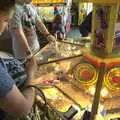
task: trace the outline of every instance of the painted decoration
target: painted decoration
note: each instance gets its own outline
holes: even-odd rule
[[[82,63],[78,65],[77,65],[74,70],[73,73],[75,79],[81,83],[85,85],[92,85],[96,82],[98,75],[98,73],[96,69],[93,65],[86,63]]]
[[[111,69],[105,74],[104,82],[107,88],[111,90],[120,90],[120,67],[116,67]]]

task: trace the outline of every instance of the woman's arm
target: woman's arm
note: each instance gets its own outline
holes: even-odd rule
[[[0,109],[1,109],[9,113],[14,116],[19,117],[21,117],[27,114],[31,109],[34,102],[34,96],[35,98],[34,89],[30,88],[26,88],[25,90],[21,92],[14,83],[14,81],[9,75],[6,70],[2,67],[1,63],[0,65]],[[34,58],[33,56],[27,64],[28,73],[28,77],[26,81],[26,85],[28,85],[32,84],[33,76],[34,78],[35,69],[35,65],[36,63]]]
[[[51,34],[43,23],[40,19],[38,15],[36,15],[36,23],[37,29],[41,31],[41,33],[45,36],[48,41],[56,41],[55,37]]]
[[[15,84],[14,84],[12,88],[5,97],[1,98],[0,99],[0,108],[6,112],[7,112],[12,115],[16,117],[23,117],[23,116],[28,114],[30,111],[34,102],[34,96],[35,98],[34,89],[30,88],[28,88],[21,93],[18,88],[17,88]]]

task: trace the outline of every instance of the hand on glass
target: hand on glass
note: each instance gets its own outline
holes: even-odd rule
[[[46,37],[49,42],[56,42],[56,38],[52,35],[50,34]]]

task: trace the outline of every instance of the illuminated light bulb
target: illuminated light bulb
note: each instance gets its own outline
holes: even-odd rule
[[[79,112],[81,112],[80,108],[76,105],[75,104],[71,104],[73,105],[71,106]]]
[[[56,63],[53,63],[54,68],[56,65]]]
[[[103,105],[99,105],[99,112],[103,111],[104,110],[104,106]]]
[[[75,50],[76,48],[76,46],[74,46],[73,45],[72,50]]]
[[[88,44],[87,42],[85,45],[86,48],[89,48],[90,46],[89,42]]]
[[[45,57],[41,54],[40,53],[39,60],[43,60],[44,58]]]
[[[60,69],[61,67],[63,71],[66,72],[70,69],[71,63],[72,62],[67,61],[69,62],[64,62],[60,63]]]
[[[108,95],[109,93],[107,89],[107,88],[104,87],[101,91],[101,96],[104,97]]]
[[[87,36],[86,39],[90,40],[91,38],[91,36]]]
[[[57,72],[61,71],[60,70],[60,69],[59,65],[56,65],[55,70]]]
[[[120,88],[115,88],[118,90],[120,90]]]
[[[67,46],[69,47],[66,49],[71,50],[71,46]]]
[[[95,87],[90,87],[89,90],[90,94],[93,95],[95,94]]]
[[[88,105],[85,107],[85,110],[91,111],[92,108],[92,104]]]
[[[56,3],[56,0],[53,0],[53,3]]]
[[[76,55],[77,55],[81,54],[81,50],[78,50],[73,53]]]

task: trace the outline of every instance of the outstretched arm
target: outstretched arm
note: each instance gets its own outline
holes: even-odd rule
[[[45,36],[48,41],[56,41],[55,37],[52,35],[50,33],[46,27],[40,19],[38,15],[36,13],[36,25],[39,31],[40,30],[41,31],[44,36]]]

